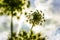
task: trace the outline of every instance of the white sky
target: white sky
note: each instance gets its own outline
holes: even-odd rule
[[[60,31],[60,30],[57,29],[60,28],[60,20],[59,22],[60,18],[60,13],[59,15],[60,11],[59,13],[60,9],[59,8],[60,8],[59,4],[60,6],[60,1],[59,3],[60,0],[46,0],[48,1],[42,0],[35,0],[34,4],[36,8],[37,9],[42,10],[44,12],[45,16],[46,20],[47,18],[46,24],[45,22],[44,27],[39,29],[41,31],[40,29],[42,29],[43,33],[48,36],[47,37],[48,39],[46,40],[60,40],[60,33],[55,30],[57,30]],[[56,10],[58,9],[59,11]],[[57,32],[57,34],[55,33]],[[49,21],[50,21],[50,22],[49,23]],[[58,25],[59,25],[59,26],[58,27]],[[36,30],[36,32],[37,32],[37,31]],[[56,35],[55,36],[55,34],[56,34]]]

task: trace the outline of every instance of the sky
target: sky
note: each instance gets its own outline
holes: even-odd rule
[[[45,15],[44,14],[46,21],[42,26],[37,26],[33,28],[33,31],[36,33],[40,32],[44,35],[42,36],[46,36],[46,40],[60,40],[60,0],[30,0],[31,2],[31,7],[27,10],[26,8],[27,13],[29,10],[33,10],[33,11],[37,9],[40,10],[42,10]],[[6,16],[0,16],[0,40],[6,40],[7,38],[8,37],[4,37],[7,36],[10,31],[10,17]],[[25,22],[26,18],[25,20],[25,17],[22,17],[25,15],[22,15],[20,20],[18,22],[14,17],[14,31],[17,31],[17,34],[20,30],[21,29],[22,29],[27,31],[28,29],[28,32],[31,27],[31,25],[30,24]],[[2,26],[2,27],[1,28],[1,26]],[[16,28],[16,26],[17,26],[17,27]],[[22,27],[21,28],[21,26],[22,26]]]

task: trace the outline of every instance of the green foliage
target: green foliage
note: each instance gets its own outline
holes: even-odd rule
[[[45,40],[45,37],[41,37],[41,34],[39,33],[36,34],[32,31],[28,32],[28,33],[24,31],[20,31],[17,37],[15,32],[13,35],[12,40]],[[10,38],[9,36],[8,40],[12,39]]]
[[[5,10],[2,12],[9,13],[12,11],[13,11],[13,12],[17,10],[17,11],[21,12],[25,7],[24,6],[25,4],[27,8],[28,7],[30,6],[30,1],[28,0],[1,0],[0,3],[0,8],[3,8]]]
[[[28,1],[28,3],[27,7],[31,6],[30,5],[30,1]]]
[[[26,20],[34,26],[37,25],[41,24],[40,25],[42,25],[42,23],[45,21],[44,16],[44,15],[41,10],[40,13],[37,9],[35,12],[31,13],[28,15],[27,16],[28,20]],[[26,12],[25,15],[27,14]],[[31,12],[32,12],[32,11],[31,10]]]
[[[0,12],[0,16],[4,15],[2,14],[4,13]]]

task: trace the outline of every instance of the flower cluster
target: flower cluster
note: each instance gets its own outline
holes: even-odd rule
[[[14,34],[13,32],[13,35],[12,40],[45,40],[45,37],[41,37],[41,34],[40,33],[36,34],[32,31],[31,31],[28,33],[24,31],[20,31],[17,37],[15,32]],[[11,40],[11,38],[8,38],[8,40]]]
[[[44,16],[44,15],[41,10],[40,13],[37,9],[35,12],[31,13],[28,15],[27,16],[28,19],[26,20],[34,26],[37,25],[41,24],[40,25],[42,25],[42,23],[45,21]]]

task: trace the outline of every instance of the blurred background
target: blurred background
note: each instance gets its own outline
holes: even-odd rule
[[[43,35],[44,36],[46,36],[46,40],[60,40],[60,0],[30,0],[31,4],[30,8],[26,9],[27,12],[29,12],[29,10],[33,10],[34,12],[35,9],[42,10],[43,14],[44,12],[44,16],[46,20],[46,21],[42,26],[34,27],[33,30],[35,33],[41,32]],[[11,19],[10,21],[11,18],[9,16],[3,15],[4,16],[0,16],[0,40],[7,40],[7,37],[10,31],[10,23]],[[25,22],[24,23],[25,19],[24,15],[22,15],[20,20],[19,21],[15,18],[13,18],[14,26],[14,32],[18,32],[17,33],[22,29],[23,30],[29,31],[29,30],[31,27],[31,25]]]

